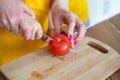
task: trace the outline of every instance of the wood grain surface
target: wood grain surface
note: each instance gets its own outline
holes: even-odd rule
[[[51,54],[50,53],[48,48],[47,47],[37,51],[29,54],[23,57],[11,62],[7,64],[2,66],[1,69],[7,77],[11,80],[89,80],[104,80],[120,68],[120,55],[114,50],[110,47],[101,42],[91,38],[87,37],[85,37],[79,44],[79,45],[75,47],[75,49],[77,52],[76,54],[70,53],[67,55],[63,57],[57,57]],[[99,51],[98,47],[101,48],[101,46],[105,48],[107,51],[104,52],[104,49],[103,51]],[[96,46],[98,46],[95,48],[88,45]],[[88,44],[89,42],[89,45]]]

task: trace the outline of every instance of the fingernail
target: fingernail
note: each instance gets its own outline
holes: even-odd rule
[[[74,41],[74,45],[76,45],[80,42],[77,40],[76,40]]]
[[[69,38],[70,41],[73,40],[73,35],[70,34],[68,38]]]

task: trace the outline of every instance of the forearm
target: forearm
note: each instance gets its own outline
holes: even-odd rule
[[[68,6],[69,0],[51,0],[51,7],[58,7],[66,9],[68,9]]]

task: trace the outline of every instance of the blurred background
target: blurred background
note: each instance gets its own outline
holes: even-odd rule
[[[89,17],[90,23],[88,27],[90,27],[96,24],[109,18],[119,13],[120,13],[120,0],[88,0],[89,2],[89,15],[90,19]]]

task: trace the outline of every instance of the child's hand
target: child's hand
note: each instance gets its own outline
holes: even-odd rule
[[[54,31],[53,34],[60,34],[62,31],[62,27],[60,26],[64,23],[67,24],[68,28],[67,26],[67,33],[68,37],[71,41],[74,47],[74,44],[76,44],[84,37],[86,30],[85,26],[84,25],[80,19],[73,13],[68,10],[68,9],[61,7],[58,6],[54,7],[52,6],[51,10],[49,14],[49,28],[48,28],[50,32],[50,30]],[[73,31],[74,33],[74,29],[76,29],[78,33],[76,38],[74,40]]]

